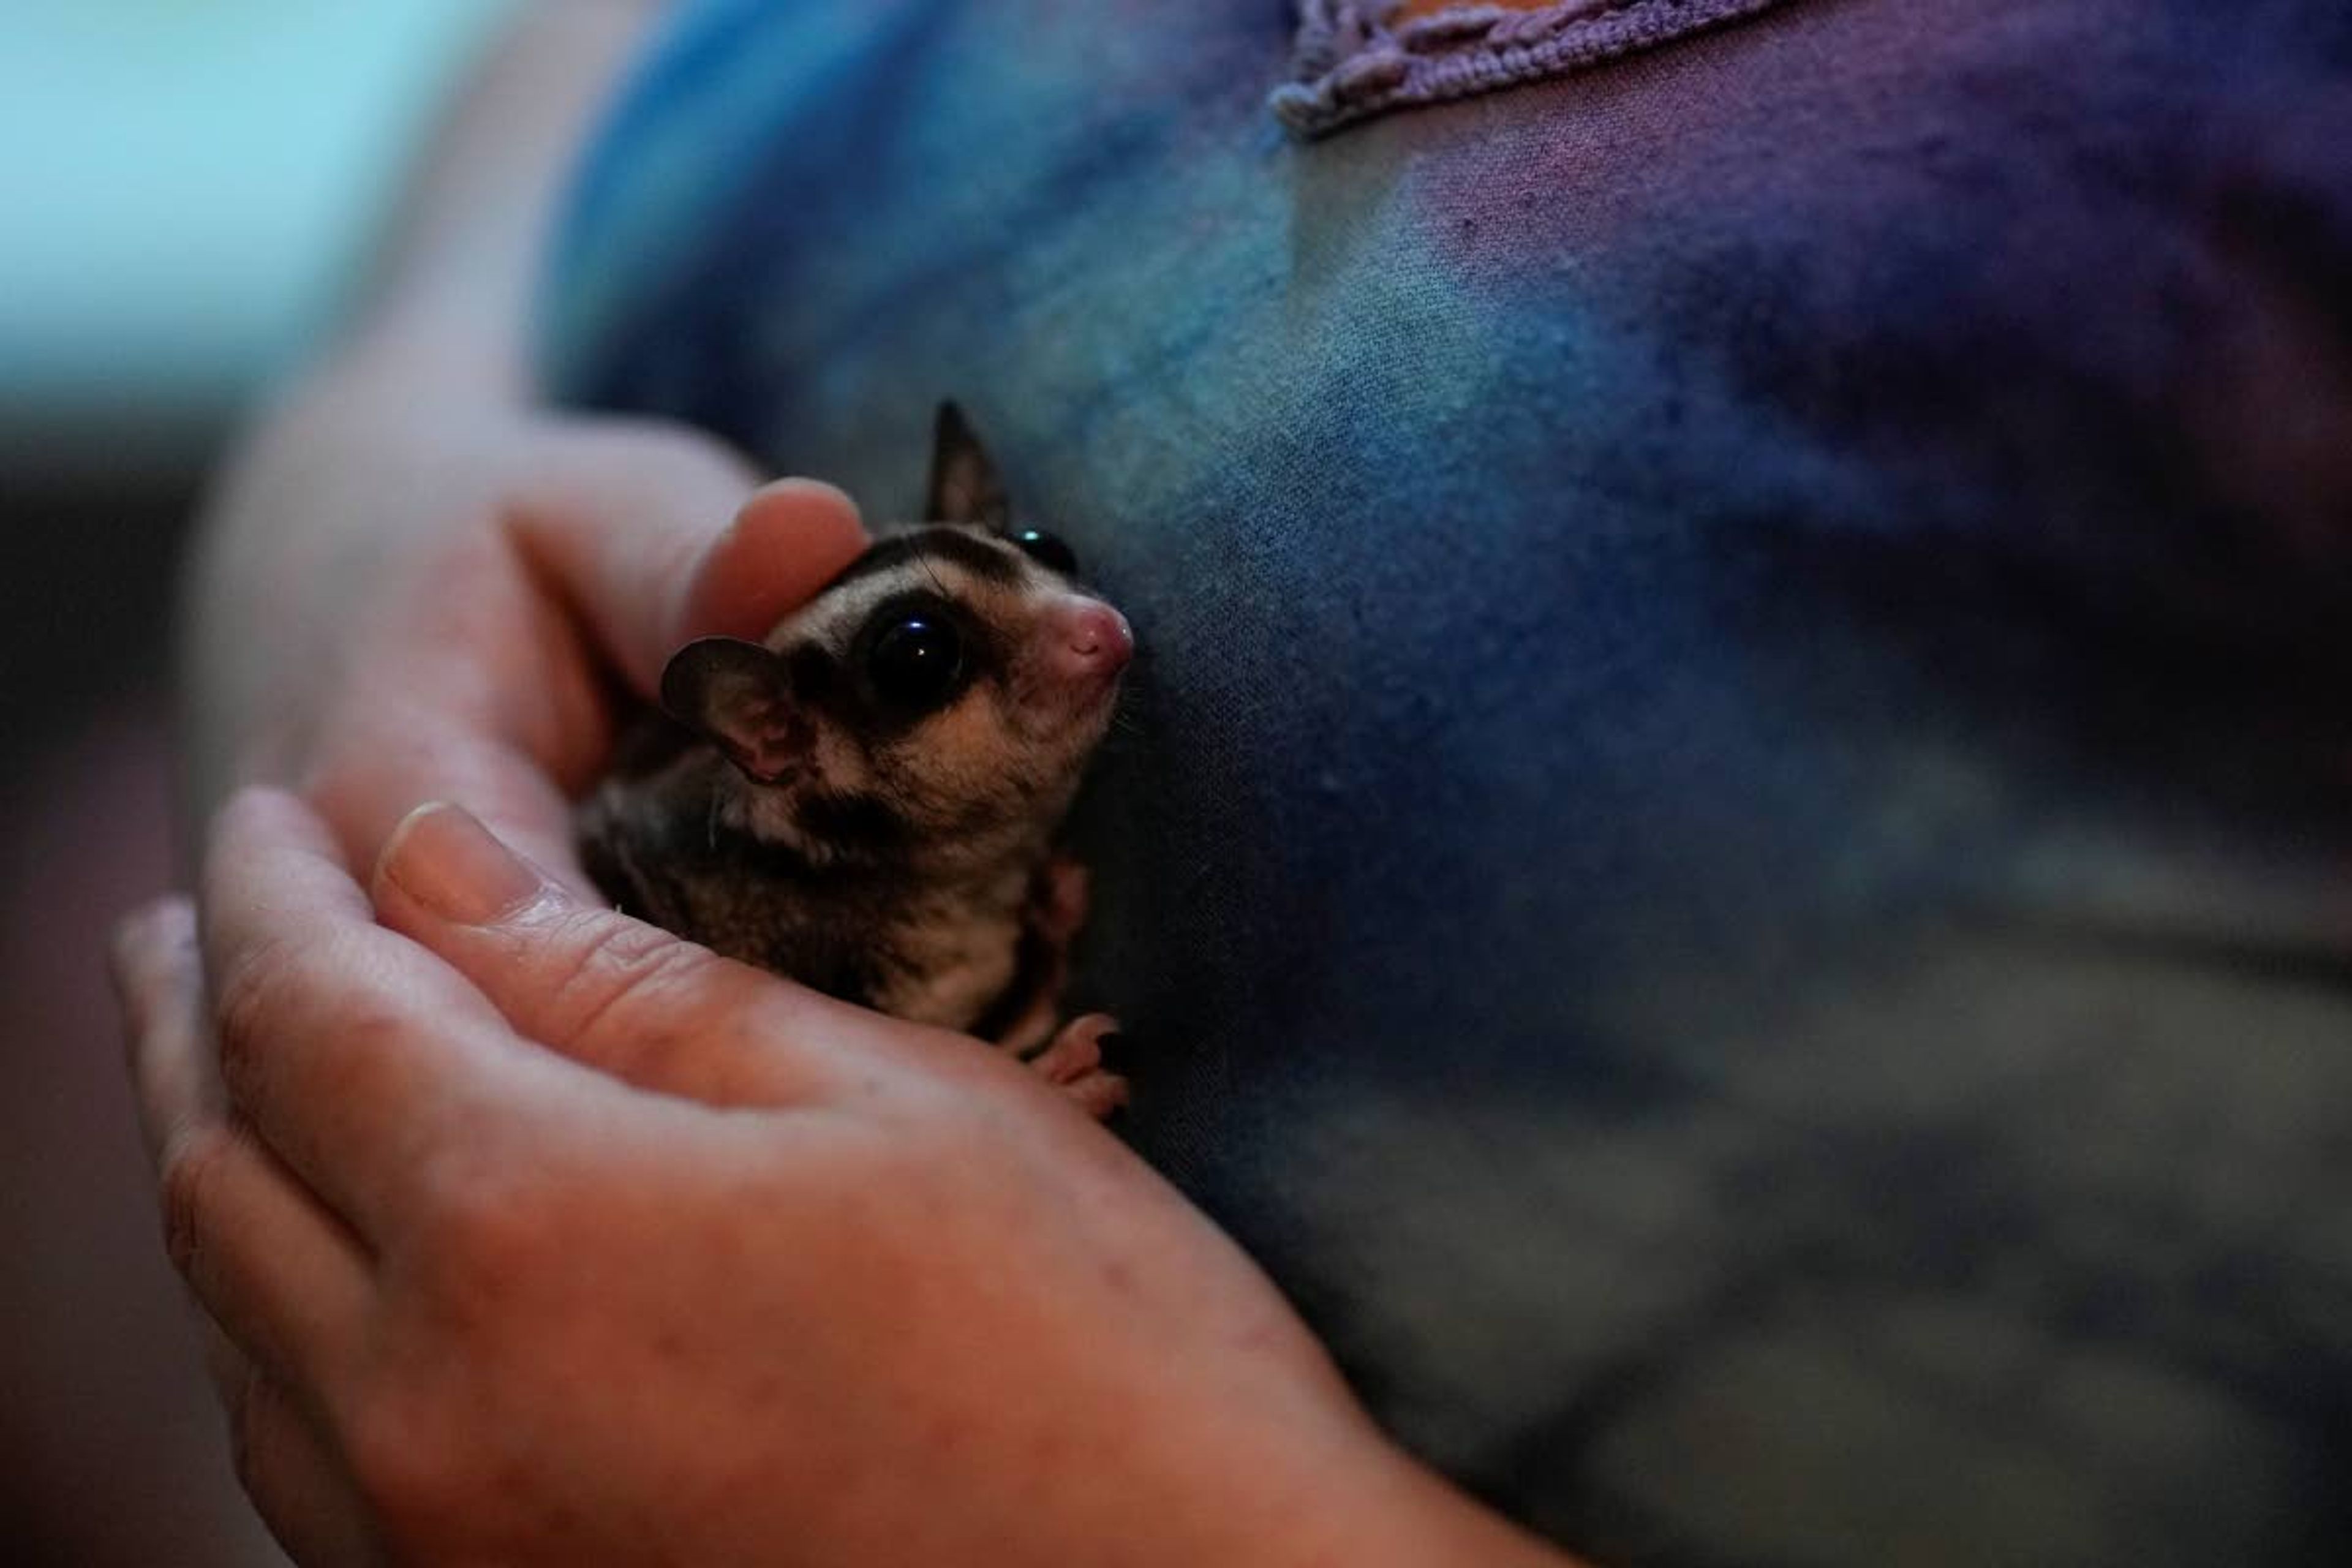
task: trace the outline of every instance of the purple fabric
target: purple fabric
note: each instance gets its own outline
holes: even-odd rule
[[[1134,1142],[1267,1264],[1399,1440],[1541,1530],[1609,1564],[2164,1564],[2352,1563],[2352,6],[2314,0],[1799,0],[1591,68],[1296,139],[1265,107],[1293,70],[1296,18],[1275,4],[704,0],[626,105],[582,190],[548,320],[551,374],[577,400],[682,416],[897,513],[919,495],[931,405],[958,396],[1004,458],[1015,490],[1137,624],[1136,702],[1084,822],[1097,883],[1086,995],[1126,1020]]]
[[[1269,105],[1286,126],[1303,136],[1319,135],[1382,112],[1450,100],[1586,68],[1764,11],[1781,0],[1571,0],[1534,10],[1471,3],[1415,18],[1398,19],[1404,0],[1303,0],[1295,68],[1298,79],[1276,89]]]

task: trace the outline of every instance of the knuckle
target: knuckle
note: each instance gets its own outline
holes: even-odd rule
[[[338,1439],[355,1488],[372,1512],[396,1533],[404,1535],[457,1513],[465,1501],[471,1465],[465,1421],[446,1418],[437,1400],[418,1384],[383,1387],[340,1416]]]
[[[435,1315],[440,1331],[472,1342],[497,1336],[499,1324],[511,1317],[528,1317],[522,1299],[534,1284],[548,1278],[562,1250],[566,1215],[552,1179],[541,1179],[462,1152],[442,1156],[422,1177],[424,1221],[410,1257],[422,1300]]]
[[[663,1018],[702,997],[722,964],[714,953],[651,927],[599,911],[584,917],[585,925],[562,944],[563,959],[551,977],[551,996],[562,1033],[575,1040],[635,1028]]]
[[[352,1061],[394,1050],[407,1024],[404,1006],[377,983],[375,963],[348,931],[329,931],[316,933],[272,936],[232,955],[226,963],[213,996],[214,1050],[221,1080],[234,1102],[250,1103],[280,1052],[299,1048],[330,1026],[336,1039],[362,1048],[338,1053]],[[321,977],[333,977],[333,992],[313,992],[312,983]]]
[[[241,1365],[221,1390],[226,1409],[229,1454],[234,1475],[246,1493],[258,1502],[279,1498],[295,1478],[289,1474],[289,1433],[298,1419],[287,1394],[250,1364]]]
[[[213,1008],[217,1058],[223,1078],[232,1087],[247,1078],[263,1055],[281,1016],[298,957],[292,939],[274,936],[232,954],[226,961],[215,986]]]
[[[438,1201],[444,1251],[453,1266],[469,1282],[512,1273],[551,1227],[555,1219],[543,1197],[531,1184],[513,1177],[477,1178],[452,1186]]]
[[[320,1479],[303,1432],[304,1418],[286,1388],[257,1372],[246,1368],[222,1394],[227,1411],[227,1436],[232,1474],[256,1510],[284,1540],[299,1540],[304,1525],[316,1518]]]
[[[607,917],[600,911],[584,911],[573,916],[572,955],[576,969],[583,978],[602,973],[616,978],[625,978],[661,964],[664,953],[680,945],[677,939],[653,927],[618,917]]]
[[[266,1437],[260,1427],[266,1417],[257,1375],[250,1367],[241,1366],[220,1384],[219,1394],[225,1409],[232,1469],[241,1487],[251,1496],[263,1491],[268,1480],[262,1457],[267,1450]]]
[[[162,1161],[161,1184],[165,1249],[173,1268],[185,1278],[191,1273],[203,1246],[216,1188],[227,1161],[235,1155],[236,1137],[225,1127],[208,1126],[184,1131],[173,1138]]]
[[[328,1423],[360,1497],[393,1536],[417,1549],[417,1561],[448,1560],[427,1546],[499,1502],[484,1460],[498,1424],[486,1418],[513,1386],[533,1387],[534,1342],[544,1331],[551,1309],[536,1288],[543,1274],[537,1205],[511,1185],[469,1187],[462,1198],[436,1195],[433,1228],[387,1261],[399,1307],[383,1324],[372,1365],[329,1404]]]

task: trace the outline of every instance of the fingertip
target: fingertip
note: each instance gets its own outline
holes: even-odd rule
[[[147,1016],[155,994],[164,985],[195,971],[196,919],[193,903],[184,895],[173,894],[156,899],[124,916],[114,927],[109,952],[109,970],[120,1007],[133,1025],[132,1038],[135,1045],[139,1021]]]
[[[681,640],[709,634],[760,638],[784,615],[807,599],[865,551],[868,539],[855,502],[839,488],[811,479],[787,478],[762,486],[745,500],[728,527],[712,542],[698,565],[689,594]]]
[[[863,540],[864,532],[859,510],[852,498],[839,487],[808,477],[790,476],[769,481],[756,489],[739,509],[736,521],[781,521],[792,526],[846,527]]]
[[[195,922],[193,902],[184,894],[173,893],[155,898],[123,915],[113,926],[110,952],[118,968],[133,968],[152,960],[155,955],[181,950],[194,943]]]

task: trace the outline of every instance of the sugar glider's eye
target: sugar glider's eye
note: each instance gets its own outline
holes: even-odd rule
[[[1077,570],[1076,557],[1069,546],[1057,537],[1035,529],[1024,528],[1009,535],[1011,542],[1032,559],[1049,569],[1067,576],[1076,576]]]
[[[915,710],[939,706],[953,691],[962,672],[964,655],[963,638],[951,623],[934,615],[917,613],[902,616],[875,635],[866,654],[866,671],[877,692],[889,703]]]

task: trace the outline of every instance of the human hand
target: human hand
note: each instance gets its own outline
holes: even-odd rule
[[[549,414],[497,387],[436,373],[432,345],[395,338],[361,341],[268,417],[231,469],[209,514],[191,593],[186,673],[196,822],[236,784],[268,781],[299,789],[326,816],[353,864],[366,865],[404,814],[428,798],[462,802],[566,883],[580,889],[567,805],[604,768],[614,726],[614,678],[649,698],[666,657],[695,635],[760,636],[858,552],[865,541],[853,505],[830,487],[790,479],[754,492],[755,476],[725,447],[688,428],[651,421]]]
[[[413,816],[385,851],[370,903],[317,819],[282,795],[247,795],[217,827],[204,879],[202,971],[184,902],[130,927],[119,960],[143,1109],[162,1174],[172,1255],[235,1352],[231,1406],[247,1486],[304,1563],[985,1564],[1553,1562],[1381,1442],[1281,1298],[1224,1237],[1065,1098],[980,1043],[845,1006],[569,896],[451,807]]]

